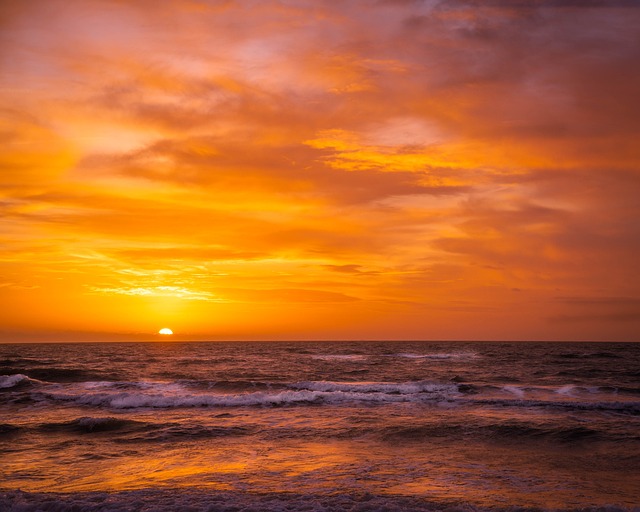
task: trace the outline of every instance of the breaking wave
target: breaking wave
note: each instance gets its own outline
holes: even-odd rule
[[[398,402],[435,402],[456,399],[468,386],[460,384],[428,382],[424,381],[399,383],[387,382],[346,382],[314,381],[286,383],[223,381],[220,386],[217,382],[189,381],[168,383],[154,382],[87,382],[80,385],[59,385],[30,393],[30,399],[36,402],[54,401],[59,402],[68,402],[83,406],[104,407],[114,409],[157,408],[280,406],[355,403],[379,404]]]
[[[32,379],[50,382],[58,382],[62,383],[69,382],[80,382],[94,380],[117,380],[116,376],[108,374],[103,374],[98,372],[75,368],[57,368],[53,367],[19,368],[6,367],[1,369],[5,373],[17,375],[20,374]],[[13,375],[7,375],[10,377]]]
[[[116,409],[151,408],[219,407],[266,406],[280,406],[306,404],[336,404],[353,402],[372,403],[382,403],[416,401],[443,400],[447,398],[444,394],[435,393],[427,397],[413,393],[362,391],[316,391],[303,389],[274,392],[260,392],[228,395],[220,394],[192,394],[166,395],[158,393],[99,393],[84,395],[80,395],[60,393],[47,393],[47,398],[57,401],[63,401],[72,402],[79,405],[105,407]]]
[[[71,403],[82,406],[99,407],[114,409],[216,407],[263,407],[330,404],[378,404],[408,402],[422,403],[453,402],[477,406],[526,407],[551,407],[578,410],[608,411],[632,415],[640,413],[640,402],[632,398],[638,394],[637,388],[618,388],[607,386],[581,386],[570,384],[561,386],[483,385],[466,384],[455,378],[448,382],[416,381],[403,382],[347,381],[315,381],[283,382],[236,380],[182,380],[167,382],[143,381],[94,381],[78,383],[52,384],[32,379],[23,374],[0,376],[0,389],[13,401],[40,403],[50,401]]]
[[[0,390],[7,390],[19,388],[40,383],[36,379],[31,379],[27,376],[23,374],[15,374],[11,375],[0,375]]]
[[[290,384],[290,388],[324,392],[370,393],[379,393],[395,395],[405,395],[421,393],[434,393],[450,394],[458,392],[458,386],[454,384],[445,384],[426,382],[391,383],[383,382],[340,382],[315,381]]]

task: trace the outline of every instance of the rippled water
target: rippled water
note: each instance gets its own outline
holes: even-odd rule
[[[180,499],[206,511],[215,502],[241,510],[260,500],[262,510],[342,510],[418,509],[456,504],[486,508],[521,506],[548,508],[574,508],[609,504],[629,508],[640,504],[640,488],[636,474],[640,464],[640,344],[347,342],[253,343],[228,343],[0,345],[0,489],[6,492],[0,504],[33,503],[54,499],[37,493],[68,493],[58,498],[107,507],[105,495],[116,508],[133,499],[168,505],[167,499]]]

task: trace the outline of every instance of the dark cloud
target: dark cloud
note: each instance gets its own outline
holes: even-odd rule
[[[640,2],[637,0],[454,0],[444,2],[440,5],[450,8],[452,6],[466,6],[475,8],[492,7],[517,8],[525,9],[548,8],[577,8],[581,9],[598,8],[635,8],[640,7]]]

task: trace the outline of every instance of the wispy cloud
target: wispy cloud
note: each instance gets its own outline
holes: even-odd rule
[[[130,288],[123,287],[119,288],[103,288],[95,287],[90,289],[94,292],[108,294],[117,294],[133,296],[156,297],[170,297],[189,300],[199,300],[221,302],[224,300],[214,297],[211,293],[204,291],[194,291],[186,288],[173,286],[158,286],[149,288],[144,287]]]

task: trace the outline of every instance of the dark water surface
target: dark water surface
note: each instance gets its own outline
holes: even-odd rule
[[[44,502],[64,508],[71,503],[83,503],[87,510],[178,510],[190,505],[195,510],[393,510],[435,510],[454,505],[487,509],[517,506],[571,509],[609,505],[631,509],[640,502],[640,344],[590,343],[491,343],[347,342],[247,343],[149,343],[0,345],[0,492],[0,509],[45,510]]]

